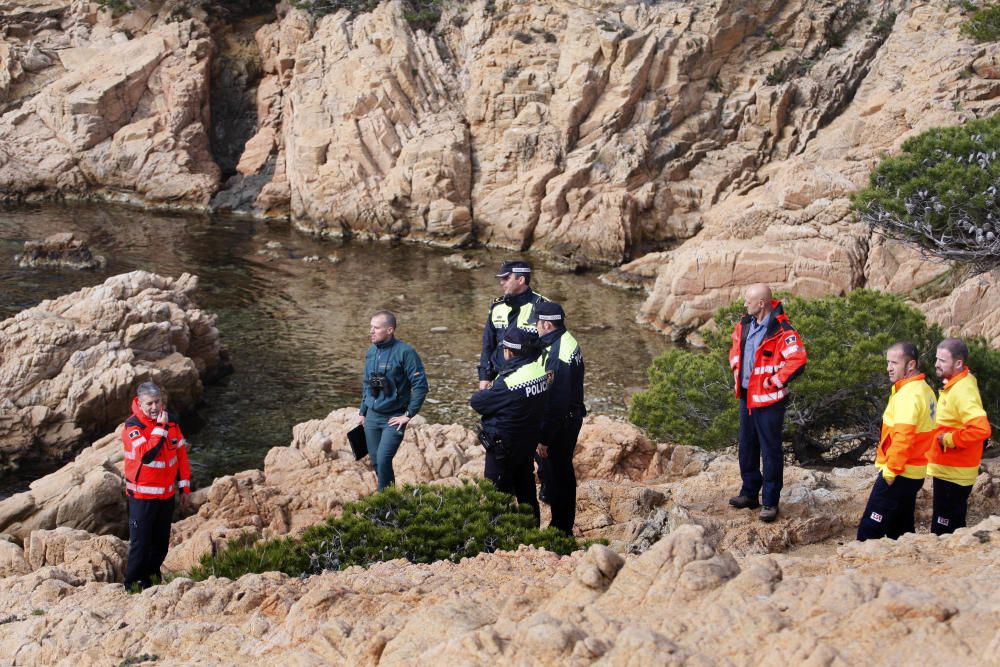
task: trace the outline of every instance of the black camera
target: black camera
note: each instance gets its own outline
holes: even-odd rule
[[[386,390],[388,387],[387,379],[385,375],[380,373],[372,373],[368,378],[369,392],[374,397],[378,397],[381,391]]]

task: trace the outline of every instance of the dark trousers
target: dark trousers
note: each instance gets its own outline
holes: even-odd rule
[[[547,490],[552,516],[550,525],[572,536],[576,510],[576,491],[577,483],[572,460],[583,420],[575,419],[566,421],[549,447],[545,468]]]
[[[368,410],[365,419],[364,429],[369,458],[375,470],[377,477],[377,490],[381,491],[387,486],[394,483],[394,471],[392,465],[392,461],[401,443],[406,428],[398,429],[388,424],[388,419],[392,416]]]
[[[167,554],[169,545],[170,531],[175,501],[173,497],[165,500],[153,499],[137,499],[129,497],[128,501],[129,523],[129,550],[124,585],[127,590],[137,583],[144,589],[152,585],[151,577],[160,577],[160,568]]]
[[[740,397],[739,441],[738,454],[742,483],[740,495],[756,499],[762,490],[762,505],[776,507],[779,503],[780,494],[783,484],[783,455],[781,438],[787,399],[766,407],[759,407],[748,410],[745,396]],[[763,475],[761,468],[763,463]]]
[[[952,533],[957,529],[966,526],[968,499],[971,493],[972,485],[964,486],[943,479],[933,478],[933,513],[931,525],[931,530],[933,534],[939,535]]]
[[[528,504],[532,509],[535,519],[536,526],[540,526],[540,508],[536,493],[532,456],[535,444],[530,442],[514,443],[504,442],[502,449],[506,450],[498,457],[498,446],[486,452],[484,476],[492,482],[498,490],[515,496],[519,503]]]
[[[924,479],[913,479],[897,476],[891,485],[887,485],[879,471],[857,530],[857,539],[861,541],[886,537],[896,539],[902,534],[915,531],[915,521],[914,514],[917,495],[923,484]]]

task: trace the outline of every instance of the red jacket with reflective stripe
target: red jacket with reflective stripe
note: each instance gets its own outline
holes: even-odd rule
[[[756,351],[747,391],[747,405],[750,409],[774,404],[788,396],[788,383],[803,371],[807,361],[806,351],[803,342],[785,314],[780,301],[773,299],[771,317],[763,339]],[[739,397],[741,386],[741,361],[752,316],[746,315],[735,325],[730,352],[730,364],[736,380],[735,393]]]
[[[127,495],[138,499],[168,499],[179,489],[186,493],[190,493],[190,467],[184,439],[178,424],[169,420],[164,426],[144,415],[139,407],[138,399],[134,398],[132,404],[133,416],[126,421],[122,431]]]

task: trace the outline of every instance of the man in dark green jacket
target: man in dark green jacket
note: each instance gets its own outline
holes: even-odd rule
[[[396,316],[389,310],[380,310],[373,315],[370,324],[371,345],[366,353],[359,421],[364,427],[369,456],[377,475],[379,491],[394,483],[392,460],[402,440],[406,425],[419,411],[428,391],[428,384],[422,362],[412,346],[395,338]]]

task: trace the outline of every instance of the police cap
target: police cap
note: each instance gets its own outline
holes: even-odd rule
[[[514,351],[518,352],[531,345],[537,340],[537,335],[533,333],[519,328],[515,326],[510,326],[505,333],[501,345]]]
[[[543,321],[548,321],[556,323],[563,324],[565,320],[565,313],[561,305],[555,302],[546,301],[540,303],[535,306],[535,310],[537,315],[537,319]]]
[[[499,278],[505,277],[512,273],[515,275],[527,276],[531,274],[531,268],[528,262],[517,260],[511,261],[503,261],[497,274],[496,277]]]

